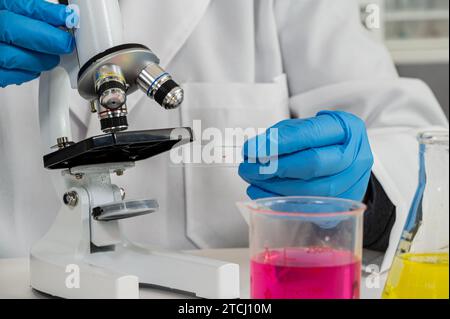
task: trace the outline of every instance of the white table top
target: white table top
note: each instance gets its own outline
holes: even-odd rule
[[[31,289],[29,283],[29,263],[26,257],[21,259],[0,259],[0,299],[37,299],[50,298],[47,296]],[[241,298],[245,299],[249,298],[249,264],[248,249],[221,249],[219,250],[201,250],[189,252],[196,255],[207,257],[240,264],[240,276]],[[140,298],[145,299],[173,299],[192,298],[192,296],[188,296],[168,291],[151,288],[140,288]],[[364,273],[361,282],[361,298],[366,299],[376,299],[380,298],[385,279],[383,275],[377,288],[368,288],[366,284],[368,282],[373,283],[373,280],[368,279]]]

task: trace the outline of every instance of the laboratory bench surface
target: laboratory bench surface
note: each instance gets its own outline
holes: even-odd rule
[[[0,259],[0,299],[41,299],[50,297],[30,288],[29,281],[29,263],[27,258],[19,259]],[[217,249],[212,250],[201,250],[188,252],[193,254],[239,264],[240,268],[240,276],[241,298],[245,299],[249,298],[249,257],[248,249]],[[142,288],[140,290],[140,298],[145,299],[179,299],[194,298],[191,296],[153,288]],[[361,299],[378,299],[380,298],[385,279],[383,275],[380,278],[379,284],[374,288],[368,288],[366,283],[373,283],[374,281],[368,279],[367,275],[363,273],[361,283]]]

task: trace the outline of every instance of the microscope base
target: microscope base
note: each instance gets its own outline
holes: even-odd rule
[[[235,284],[239,274],[238,265],[179,253],[148,251],[146,253],[137,251],[133,248],[123,248],[116,252],[91,254],[82,260],[77,259],[75,255],[51,253],[52,254],[32,254],[30,261],[31,277],[31,286],[38,291],[57,297],[83,299],[139,299],[139,283],[192,293],[201,298],[228,299],[234,299],[239,298],[239,286]]]
[[[143,284],[152,285],[185,292],[192,293],[201,298],[224,299],[234,299],[239,298],[239,265],[186,254],[166,251],[153,251],[135,246],[133,247],[121,247],[115,252],[92,254],[86,260],[106,270],[116,271],[122,273],[132,274],[139,278],[139,283]]]
[[[126,275],[104,269],[100,267],[78,260],[69,255],[55,256],[32,256],[30,260],[31,280],[31,285],[34,289],[52,296],[64,298],[77,299],[139,299],[138,280],[137,276]]]
[[[77,194],[76,206],[63,205],[54,223],[46,235],[32,247],[30,261],[31,286],[35,289],[50,295],[66,298],[139,298],[139,283],[158,286],[190,293],[202,298],[221,298],[232,299],[239,298],[239,265],[175,252],[153,251],[128,242],[121,237],[118,220],[100,221],[94,219],[91,213],[94,207],[111,202],[120,197],[120,190],[109,182],[110,170],[130,168],[132,165],[124,163],[114,164],[82,167],[72,170],[75,174],[84,174],[82,179],[78,180],[69,174],[64,174],[68,186],[72,186],[69,191]]]

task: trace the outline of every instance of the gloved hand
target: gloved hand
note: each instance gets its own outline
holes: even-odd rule
[[[5,87],[11,84],[21,84],[38,77],[42,71],[51,69],[58,65],[60,60],[59,55],[72,52],[74,48],[74,40],[71,34],[58,28],[60,26],[64,26],[71,12],[66,12],[66,6],[50,3],[43,0],[0,0],[0,87]]]
[[[347,198],[360,201],[364,198],[370,177],[373,160],[364,122],[354,115],[343,112],[324,111],[319,113],[313,118],[284,120],[268,130],[276,134],[263,134],[248,141],[244,146],[244,161],[239,168],[239,175],[251,185],[247,191],[250,198],[254,199],[283,196],[313,196]],[[262,170],[270,165],[278,168],[271,173],[266,175]],[[276,152],[268,152],[270,143],[275,146]]]

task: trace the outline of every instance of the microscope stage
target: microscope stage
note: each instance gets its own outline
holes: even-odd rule
[[[176,128],[174,129],[164,129],[140,131],[121,132],[106,134],[89,138],[44,156],[44,166],[49,169],[65,169],[79,166],[123,162],[134,162],[146,159],[168,151],[175,147],[192,142],[193,136],[191,128]]]

